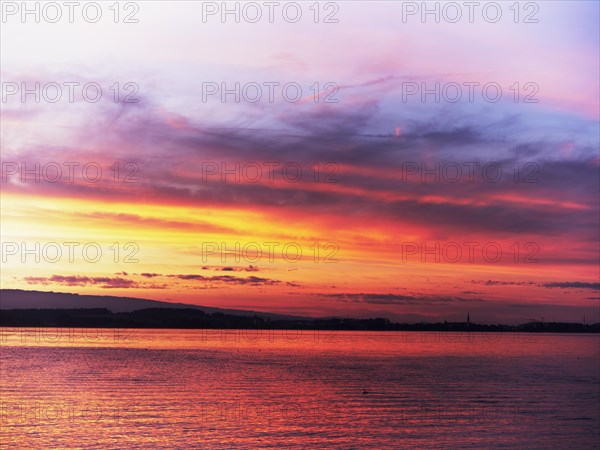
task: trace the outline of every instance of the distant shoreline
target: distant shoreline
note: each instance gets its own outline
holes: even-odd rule
[[[111,328],[134,329],[175,329],[190,330],[194,329],[285,330],[346,331],[417,331],[440,332],[499,332],[554,333],[572,333],[595,334],[600,333],[600,323],[590,324],[558,322],[529,322],[518,325],[494,324],[483,324],[463,322],[413,323],[395,323],[383,318],[366,319],[332,318],[300,319],[275,319],[258,316],[242,316],[220,313],[208,313],[194,309],[182,308],[150,308],[127,312],[115,313],[103,308],[79,309],[11,309],[0,310],[0,327],[55,328],[93,328],[104,329]]]

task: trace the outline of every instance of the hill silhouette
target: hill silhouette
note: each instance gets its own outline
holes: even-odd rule
[[[61,327],[112,328],[164,328],[187,329],[282,329],[337,330],[408,331],[427,331],[506,332],[510,331],[529,332],[600,333],[600,323],[589,325],[573,323],[541,322],[531,322],[516,326],[499,324],[491,325],[460,322],[426,323],[406,324],[394,323],[384,318],[365,319],[333,318],[277,318],[262,316],[242,316],[218,312],[208,313],[198,309],[186,308],[150,308],[127,312],[112,312],[105,308],[80,308],[76,309],[22,309],[0,310],[0,326],[9,327]]]
[[[169,309],[185,309],[198,310],[208,313],[221,313],[242,316],[255,316],[275,318],[296,318],[297,316],[260,312],[248,310],[227,309],[161,301],[129,297],[83,295],[71,293],[2,289],[0,293],[0,310],[25,309],[106,309],[114,313],[123,312],[130,312],[142,309],[156,308]]]

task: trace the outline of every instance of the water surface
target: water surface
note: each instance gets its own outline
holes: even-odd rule
[[[2,396],[0,442],[3,448],[490,448],[599,449],[600,395],[599,339],[598,335],[461,333],[289,331],[14,329],[2,329],[0,385]]]

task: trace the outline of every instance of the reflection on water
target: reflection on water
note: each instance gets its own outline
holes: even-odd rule
[[[599,336],[457,333],[216,330],[1,329],[1,392],[0,445],[4,448],[444,448],[598,448],[600,387]]]

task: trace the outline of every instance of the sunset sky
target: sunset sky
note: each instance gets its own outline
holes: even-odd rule
[[[25,23],[9,20],[1,27],[2,126],[1,130],[2,178],[1,188],[2,288],[137,297],[202,305],[314,316],[387,317],[396,321],[464,320],[468,311],[472,321],[516,323],[531,320],[600,321],[599,250],[600,80],[598,2],[539,2],[538,23],[514,23],[506,6],[502,20],[490,24],[476,15],[473,23],[403,21],[401,2],[338,2],[337,23],[314,23],[311,16],[297,22],[223,23],[213,16],[202,22],[202,2],[173,2],[169,9],[157,2],[139,2],[138,23],[97,22]],[[9,90],[24,83],[30,88],[56,82],[63,87],[63,98],[53,104],[54,90],[50,86],[39,101]],[[205,95],[207,86],[233,85],[249,86],[244,97]],[[409,93],[415,87],[436,85],[448,87],[441,99]],[[103,96],[95,104],[82,98],[80,85],[100,84]],[[497,102],[486,101],[480,86],[499,85],[503,92]],[[301,87],[297,102],[286,100],[280,89],[288,82]],[[65,83],[79,83],[71,103]],[[253,103],[253,86],[262,86],[263,98]],[[462,97],[453,103],[455,85],[463,86]],[[275,83],[273,102],[264,83]],[[295,101],[296,87],[287,91]],[[115,102],[115,82],[121,95]],[[470,100],[467,85],[475,86]]]

